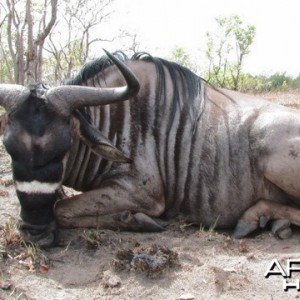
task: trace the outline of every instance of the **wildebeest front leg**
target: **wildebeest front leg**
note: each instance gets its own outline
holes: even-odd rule
[[[261,200],[246,211],[239,220],[234,232],[234,238],[240,238],[244,237],[260,227],[262,228],[265,227],[268,221],[272,221],[272,232],[281,239],[288,238],[291,234],[290,224],[292,224],[300,226],[300,209],[295,208],[272,201],[266,200]]]
[[[119,184],[114,184],[98,189],[87,192],[65,199],[58,201],[55,207],[55,213],[58,225],[65,228],[103,228],[115,230],[150,231],[161,231],[165,229],[151,217],[158,217],[162,212],[164,207],[162,196],[160,199],[156,198],[142,190],[133,192],[131,188],[126,189]]]

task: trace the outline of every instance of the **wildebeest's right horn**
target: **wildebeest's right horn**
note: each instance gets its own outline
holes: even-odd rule
[[[117,66],[126,80],[127,85],[122,87],[110,88],[97,88],[85,86],[75,86],[69,85],[52,88],[48,90],[46,96],[51,102],[56,104],[62,112],[69,114],[76,108],[83,106],[95,106],[109,104],[118,102],[129,99],[129,98],[134,96],[138,93],[140,86],[137,78],[127,66],[112,55],[106,51],[105,52],[109,57]]]
[[[7,112],[10,112],[22,99],[26,99],[29,95],[30,93],[29,89],[20,85],[10,84],[1,84],[0,87],[0,105],[4,107]]]

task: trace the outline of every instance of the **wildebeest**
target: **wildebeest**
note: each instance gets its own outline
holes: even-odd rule
[[[113,56],[109,54],[84,66],[77,76],[54,89],[42,84],[32,85],[28,88],[16,85],[0,85],[0,103],[8,113],[2,119],[3,142],[12,159],[12,167],[16,190],[21,206],[21,218],[20,227],[28,239],[48,246],[57,240],[57,226],[62,227],[94,227],[125,230],[152,231],[163,231],[165,222],[180,215],[188,222],[208,226],[216,224],[216,228],[235,228],[235,237],[243,237],[270,221],[273,230],[279,237],[284,238],[290,235],[290,223],[300,225],[300,213],[296,206],[300,203],[300,112],[233,91],[214,88],[189,70],[174,63],[142,53],[134,55],[129,61],[120,51]],[[62,184],[83,192],[70,198],[57,201]]]

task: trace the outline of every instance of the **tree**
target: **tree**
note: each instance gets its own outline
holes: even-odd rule
[[[5,0],[0,3],[0,57],[1,69],[0,74],[1,82],[13,82],[24,85],[32,81],[42,81],[46,77],[52,81],[61,81],[63,78],[71,76],[74,71],[80,66],[84,64],[90,55],[92,45],[99,41],[109,41],[114,39],[104,37],[100,25],[106,21],[112,12],[110,4],[115,0]]]
[[[245,58],[250,52],[250,46],[252,45],[256,31],[255,27],[251,25],[245,25],[237,15],[234,15],[230,17],[216,18],[216,20],[218,27],[218,33],[213,35],[214,34],[207,33],[206,57],[208,58],[209,62],[208,80],[213,83],[215,83],[222,87],[228,87],[237,90],[241,84],[241,74],[243,63]]]
[[[72,75],[72,73],[85,63],[90,54],[91,46],[95,43],[101,41],[112,41],[112,38],[106,38],[103,34],[99,34],[101,31],[101,24],[107,21],[112,13],[111,5],[114,0],[66,0],[61,3],[59,11],[59,20],[55,25],[55,29],[50,35],[45,49],[50,55],[47,66],[53,65],[52,72],[54,74],[54,78],[50,78],[50,80],[57,82]]]
[[[195,65],[191,62],[190,56],[188,52],[182,47],[178,46],[175,46],[172,50],[172,54],[170,58],[169,58],[170,60],[175,62],[182,66],[183,66],[191,70],[196,71]]]
[[[140,52],[140,36],[135,32],[131,33],[126,30],[121,30],[119,34],[119,38],[121,39],[122,43],[122,48],[125,53],[127,53],[127,52],[131,55],[133,55],[139,52]]]
[[[42,75],[43,48],[45,40],[49,34],[54,25],[56,20],[58,0],[44,0],[43,4],[39,4],[40,2],[33,0],[6,0],[6,8],[2,3],[2,9],[6,11],[5,22],[1,25],[6,28],[6,43],[14,68],[14,81],[19,84],[23,84],[32,81],[41,81]],[[4,41],[4,36],[1,35],[1,45]],[[2,45],[2,52],[6,52],[5,46]]]
[[[0,67],[1,65],[0,72],[0,82],[12,82],[14,81],[13,74],[13,67],[12,69],[13,64],[9,54],[9,50],[7,45],[8,44],[4,42],[5,38],[3,35],[3,30],[0,30]],[[3,29],[6,23],[7,19],[6,7],[1,2],[0,7],[0,29],[2,28]]]

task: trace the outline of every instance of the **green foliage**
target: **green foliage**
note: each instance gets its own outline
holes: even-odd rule
[[[241,19],[236,14],[229,17],[215,18],[218,26],[216,34],[207,33],[206,57],[209,59],[209,69],[206,77],[207,80],[220,86],[238,90],[241,84],[241,74],[244,58],[248,55],[255,36],[256,30],[254,26],[250,25],[244,25]]]
[[[209,66],[204,78],[214,85],[230,89],[239,90],[245,92],[250,91],[254,91],[258,92],[274,90],[285,90],[291,88],[300,88],[300,74],[295,78],[286,75],[286,73],[275,73],[270,76],[259,75],[255,76],[248,74],[242,72],[242,68],[245,57],[250,53],[250,47],[254,40],[256,30],[254,26],[244,24],[238,16],[234,15],[229,17],[216,18],[217,28],[217,33],[213,34],[207,32],[206,55],[209,61]]]
[[[241,80],[240,91],[247,92],[260,92],[269,90],[269,83],[266,77],[262,76],[254,76],[250,74],[242,73],[241,76]]]
[[[171,56],[168,59],[177,63],[180,65],[185,67],[193,71],[196,71],[195,64],[192,63],[189,53],[182,47],[178,46],[177,46],[173,48]]]
[[[1,48],[3,49],[0,49],[0,82],[3,83],[14,83],[14,79],[13,72],[14,74],[13,66],[13,62],[8,49],[2,43]]]
[[[291,85],[292,79],[291,77],[286,76],[286,74],[284,73],[276,73],[272,75],[271,75],[269,79],[270,80],[271,88],[272,89],[283,89],[289,85]]]
[[[300,72],[297,77],[292,80],[292,87],[295,88],[300,88]]]
[[[241,83],[240,90],[244,92],[250,92],[248,91],[254,92],[277,91],[282,91],[295,88],[300,88],[300,74],[295,78],[288,76],[284,73],[278,73],[278,72],[268,76],[262,75],[254,76],[250,74],[244,74],[246,73],[241,74]]]

